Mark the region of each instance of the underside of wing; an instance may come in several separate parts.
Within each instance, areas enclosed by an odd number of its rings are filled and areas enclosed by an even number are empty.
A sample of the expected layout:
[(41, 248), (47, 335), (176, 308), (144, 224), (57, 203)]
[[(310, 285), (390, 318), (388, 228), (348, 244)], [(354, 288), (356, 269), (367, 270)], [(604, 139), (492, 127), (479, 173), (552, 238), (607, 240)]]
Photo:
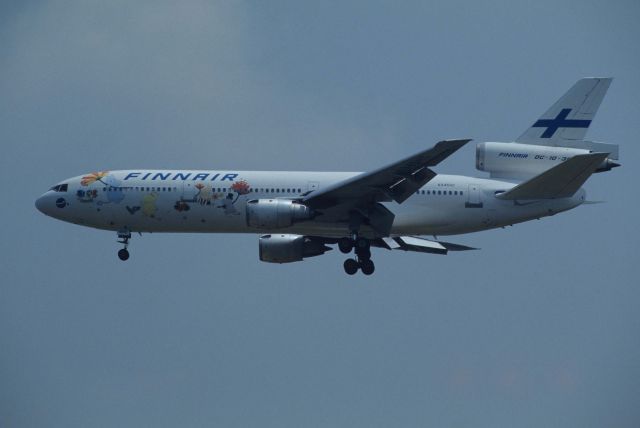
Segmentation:
[(462, 245), (439, 241), (435, 241), (412, 236), (405, 236), (401, 237), (392, 237), (382, 238), (375, 241), (374, 245), (392, 250), (398, 250), (418, 252), (446, 255), (450, 251), (458, 251), (477, 250), (477, 248), (470, 247)]

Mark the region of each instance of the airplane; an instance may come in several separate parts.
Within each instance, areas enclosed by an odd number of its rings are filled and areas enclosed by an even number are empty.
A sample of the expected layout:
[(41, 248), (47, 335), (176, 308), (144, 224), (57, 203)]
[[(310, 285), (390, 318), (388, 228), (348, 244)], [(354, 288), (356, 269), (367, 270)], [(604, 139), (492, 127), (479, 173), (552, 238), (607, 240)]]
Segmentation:
[(343, 254), (354, 253), (343, 264), (345, 273), (371, 275), (376, 268), (371, 258), (371, 248), (418, 252), (444, 255), (451, 251), (467, 251), (475, 248), (438, 240), (439, 236), (463, 234), (502, 227), (554, 215), (588, 202), (582, 185), (593, 173), (607, 171), (618, 166), (618, 145), (583, 140), (611, 82), (612, 78), (582, 78), (576, 83), (514, 142), (483, 142), (476, 145), (476, 169), (490, 173), (488, 178), (438, 174), (432, 169), (472, 140), (468, 139), (444, 140), (425, 150), (369, 172), (323, 172), (200, 170), (141, 170), (98, 171), (63, 180), (39, 197), (35, 204), (39, 211), (56, 219), (80, 225), (117, 232), (118, 240), (123, 246), (117, 253), (122, 261), (129, 259), (128, 245), (133, 233), (170, 232), (258, 233), (259, 260), (272, 263), (289, 263), (324, 254), (336, 245)]

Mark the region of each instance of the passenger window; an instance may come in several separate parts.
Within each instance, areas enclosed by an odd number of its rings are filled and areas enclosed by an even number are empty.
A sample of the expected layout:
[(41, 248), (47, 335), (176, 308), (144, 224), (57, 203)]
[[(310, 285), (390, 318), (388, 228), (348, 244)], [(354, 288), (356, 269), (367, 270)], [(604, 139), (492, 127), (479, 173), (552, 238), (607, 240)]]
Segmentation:
[(452, 195), (453, 194), (452, 191), (449, 191), (449, 195)]

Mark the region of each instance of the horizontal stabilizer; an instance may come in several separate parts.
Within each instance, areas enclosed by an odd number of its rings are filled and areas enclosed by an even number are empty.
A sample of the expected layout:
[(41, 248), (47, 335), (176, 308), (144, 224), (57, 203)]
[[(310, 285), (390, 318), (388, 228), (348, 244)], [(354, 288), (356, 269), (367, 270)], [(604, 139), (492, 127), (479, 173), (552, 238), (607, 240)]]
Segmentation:
[(474, 250), (478, 249), (462, 245), (438, 241), (433, 241), (421, 238), (410, 236), (402, 236), (404, 237), (384, 238), (379, 241), (380, 246), (388, 249), (428, 253), (446, 255), (448, 251), (458, 251)]
[(591, 153), (589, 154), (577, 155), (526, 181), (517, 185), (508, 191), (498, 194), (496, 197), (500, 199), (513, 200), (551, 199), (560, 198), (571, 197), (579, 190), (582, 185), (608, 156), (608, 153)]

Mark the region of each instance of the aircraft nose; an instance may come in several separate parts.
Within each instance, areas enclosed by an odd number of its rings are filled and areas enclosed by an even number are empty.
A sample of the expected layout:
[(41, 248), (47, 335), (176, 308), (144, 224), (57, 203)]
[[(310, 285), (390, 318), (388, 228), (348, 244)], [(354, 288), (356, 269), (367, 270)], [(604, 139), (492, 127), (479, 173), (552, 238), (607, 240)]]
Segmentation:
[(43, 195), (36, 199), (35, 204), (36, 208), (41, 212), (44, 214), (47, 214), (45, 210), (45, 199), (44, 195)]

